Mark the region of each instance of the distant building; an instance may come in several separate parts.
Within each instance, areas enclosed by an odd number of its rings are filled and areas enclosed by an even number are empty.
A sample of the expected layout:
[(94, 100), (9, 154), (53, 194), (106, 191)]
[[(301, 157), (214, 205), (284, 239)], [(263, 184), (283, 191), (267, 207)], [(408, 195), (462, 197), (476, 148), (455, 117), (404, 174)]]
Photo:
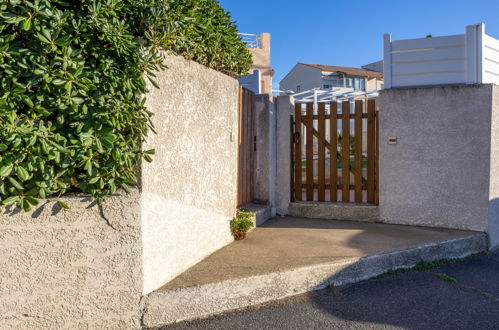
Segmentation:
[(292, 93), (298, 93), (316, 88), (323, 89), (329, 89), (335, 87), (343, 87), (352, 88), (356, 91), (364, 91), (368, 92), (383, 89), (383, 72), (382, 74), (383, 61), (369, 64), (361, 68), (348, 67), (325, 65), (301, 63), (297, 63), (285, 77), (280, 81), (280, 90), (285, 91), (292, 91)]
[(361, 67), (363, 69), (374, 71), (378, 72), (383, 73), (383, 60), (381, 60), (379, 61), (367, 64)]
[(270, 33), (262, 33), (259, 35), (239, 33), (244, 42), (245, 41), (249, 51), (252, 55), (253, 62), (248, 75), (244, 76), (239, 79), (240, 84), (256, 93), (271, 94), (272, 92), (272, 79), (274, 71), (271, 67)]

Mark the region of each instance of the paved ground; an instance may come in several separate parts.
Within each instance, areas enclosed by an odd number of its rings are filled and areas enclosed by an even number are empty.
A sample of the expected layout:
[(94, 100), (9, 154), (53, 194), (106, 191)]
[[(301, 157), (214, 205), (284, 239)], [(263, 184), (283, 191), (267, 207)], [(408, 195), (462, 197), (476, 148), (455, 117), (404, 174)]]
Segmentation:
[[(433, 269), (421, 271), (413, 271), (371, 280), (331, 290), (325, 290), (307, 295), (303, 295), (260, 307), (222, 315), (203, 320), (182, 323), (161, 329), (327, 329), (471, 329), (475, 330), (490, 329), (499, 329), (499, 252), (445, 265)], [(446, 274), (447, 280), (439, 279), (436, 274)]]
[(216, 252), (162, 287), (159, 291), (169, 290), (209, 283), (216, 283), (224, 280), (241, 278), (297, 268), (367, 256), (375, 254), (412, 248), (428, 243), (444, 241), (468, 236), (476, 232), (456, 230), (420, 227), (331, 220), (310, 219), (289, 217), (278, 217), (268, 221), (248, 234), (246, 239), (234, 242)]

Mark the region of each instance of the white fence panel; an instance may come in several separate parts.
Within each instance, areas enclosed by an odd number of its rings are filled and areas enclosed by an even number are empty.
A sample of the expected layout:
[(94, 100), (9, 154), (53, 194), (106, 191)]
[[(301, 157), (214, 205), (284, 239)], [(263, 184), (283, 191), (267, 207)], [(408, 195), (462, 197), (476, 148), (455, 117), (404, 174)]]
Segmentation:
[(421, 49), (445, 48), (454, 47), (459, 47), (464, 46), (464, 35), (452, 35), (448, 36), (425, 38), (411, 39), (392, 41), (392, 52), (398, 52), (414, 50)]
[(485, 72), (484, 75), (484, 81), (485, 79), (486, 83), (490, 83), (494, 84), (499, 85), (499, 75), (490, 73), (489, 72)]
[(457, 48), (448, 48), (434, 49), (416, 51), (397, 53), (392, 53), (392, 64), (397, 64), (423, 62), (439, 61), (454, 60), (465, 60), (466, 53), (464, 45)]
[(465, 72), (465, 60), (447, 60), (445, 61), (437, 61), (417, 63), (408, 63), (398, 64), (392, 65), (392, 72), (393, 76), (404, 75), (419, 75), (423, 74), (446, 73)]
[(391, 41), (391, 35), (384, 35), (384, 70), (385, 88), (417, 86), (434, 85), (489, 83), (499, 84), (499, 41), (485, 34), (484, 23), (466, 26), (465, 34), (436, 37), (401, 40)]
[(484, 81), (490, 83), (494, 83), (499, 85), (499, 40), (493, 38), (485, 34), (484, 39), (483, 57), (484, 75)]
[[(465, 78), (465, 72), (458, 72), (456, 73), (448, 73), (442, 74), (434, 73), (430, 73), (418, 75), (402, 76), (394, 76), (392, 81), (394, 87), (406, 87), (423, 86), (442, 85), (446, 85), (455, 84), (456, 81), (463, 81)], [(438, 84), (434, 83), (438, 80)]]

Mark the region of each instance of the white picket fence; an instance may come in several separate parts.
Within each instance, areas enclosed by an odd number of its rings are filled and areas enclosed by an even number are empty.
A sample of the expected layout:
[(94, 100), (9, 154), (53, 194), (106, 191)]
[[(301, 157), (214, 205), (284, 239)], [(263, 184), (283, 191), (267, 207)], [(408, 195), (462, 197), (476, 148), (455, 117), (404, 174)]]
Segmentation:
[(384, 34), (384, 89), (400, 87), (438, 85), (490, 83), (499, 84), (499, 40), (485, 34), (485, 27), (483, 23), (467, 26), (465, 34), (436, 37), (391, 41), (391, 34)]

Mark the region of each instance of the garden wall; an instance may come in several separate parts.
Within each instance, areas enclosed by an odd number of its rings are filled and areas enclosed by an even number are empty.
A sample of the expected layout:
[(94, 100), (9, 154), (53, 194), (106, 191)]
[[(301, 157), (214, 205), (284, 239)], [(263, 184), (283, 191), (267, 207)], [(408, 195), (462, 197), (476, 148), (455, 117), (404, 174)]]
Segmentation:
[(144, 293), (151, 292), (215, 251), (232, 241), (229, 222), (235, 213), (237, 202), (237, 166), (238, 144), (237, 139), (238, 117), (238, 83), (235, 79), (178, 56), (167, 56), (166, 61), (168, 69), (158, 74), (157, 81), (161, 89), (151, 88), (151, 92), (147, 97), (147, 105), (156, 115), (152, 118), (158, 135), (150, 135), (143, 149), (156, 148), (156, 154), (152, 163), (142, 163), (142, 219), (144, 266)]
[[(455, 86), (384, 90), (380, 95), (378, 104), (380, 109), (379, 127), (380, 137), (379, 155), (380, 217), (383, 222), (393, 223), (474, 230), (484, 232), (497, 226), (499, 218), (497, 179), (499, 171), (497, 136), (499, 132), (499, 88), (494, 85), (461, 85)], [(397, 145), (391, 145), (387, 143), (389, 137), (397, 137)]]
[(129, 195), (112, 197), (106, 201), (101, 210), (86, 197), (63, 197), (59, 198), (71, 207), (67, 210), (61, 209), (54, 200), (41, 201), (41, 205), (29, 213), (10, 208), (3, 210), (0, 216), (0, 293), (0, 329), (100, 329), (105, 328), (131, 329), (140, 327), (140, 303), (142, 287), (140, 217), (140, 196), (136, 188)]
[(85, 197), (64, 196), (59, 198), (70, 206), (70, 210), (61, 210), (55, 200), (44, 201), (30, 213), (9, 209), (0, 213), (0, 328), (24, 329), (29, 328), (51, 329), (55, 328), (124, 329), (139, 329), (144, 300), (142, 296), (158, 288), (211, 253), (232, 241), (229, 223), (235, 213), (237, 200), (237, 114), (238, 86), (237, 80), (180, 57), (166, 56), (167, 69), (158, 74), (157, 81), (161, 89), (152, 88), (147, 98), (147, 105), (155, 114), (154, 119), (157, 135), (151, 133), (143, 149), (156, 149), (153, 163), (141, 163), (141, 186), (128, 194), (114, 196), (106, 201), (101, 209)]

